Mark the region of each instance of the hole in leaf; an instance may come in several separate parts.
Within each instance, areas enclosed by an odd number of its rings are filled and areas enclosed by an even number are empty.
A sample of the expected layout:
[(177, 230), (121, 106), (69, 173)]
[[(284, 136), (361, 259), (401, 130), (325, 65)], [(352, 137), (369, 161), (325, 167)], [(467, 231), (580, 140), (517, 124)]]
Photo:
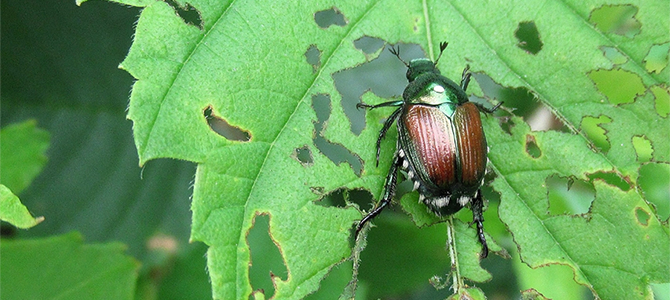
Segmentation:
[(533, 135), (526, 135), (526, 151), (531, 157), (536, 159), (540, 157), (542, 154), (541, 149), (539, 148)]
[(515, 124), (513, 123), (512, 118), (508, 117), (502, 117), (498, 119), (499, 121), (500, 126), (503, 131), (511, 136), (512, 134), (512, 129)]
[(347, 148), (340, 144), (331, 142), (323, 136), (331, 113), (331, 100), (329, 95), (323, 94), (317, 94), (312, 97), (312, 105), (317, 117), (317, 122), (314, 122), (314, 127), (315, 133), (313, 141), (318, 150), (327, 157), (334, 163), (338, 165), (343, 162), (348, 163), (352, 168), (354, 172), (357, 176), (360, 176), (362, 171), (362, 161), (358, 155), (348, 150)]
[(381, 39), (368, 36), (364, 36), (354, 41), (354, 47), (360, 50), (367, 55), (374, 53), (384, 46), (385, 42)]
[(653, 204), (658, 215), (661, 220), (667, 220), (670, 216), (670, 166), (666, 163), (649, 163), (641, 166), (639, 172), (638, 184), (647, 201)]
[(635, 136), (631, 139), (638, 158), (638, 161), (642, 163), (651, 161), (653, 153), (653, 148), (650, 140), (649, 140), (644, 136)]
[(479, 85), (486, 98), (503, 102), (504, 107), (511, 108), (515, 115), (524, 117), (529, 115), (539, 106), (539, 102), (535, 100), (531, 92), (526, 87), (506, 87), (499, 84), (493, 80), (487, 73), (473, 72), (472, 75)]
[(592, 180), (599, 179), (610, 185), (615, 186), (619, 188), (623, 191), (627, 191), (631, 189), (631, 184), (627, 179), (621, 178), (618, 174), (611, 172), (605, 172), (602, 171), (587, 175), (591, 181)]
[(369, 191), (365, 190), (356, 190), (342, 189), (338, 189), (326, 195), (320, 199), (315, 201), (315, 204), (326, 207), (336, 207), (343, 208), (347, 207), (351, 203), (355, 203), (360, 207), (363, 205), (367, 205), (372, 202), (372, 196)]
[(597, 118), (588, 116), (582, 118), (581, 127), (581, 131), (584, 132), (589, 139), (597, 149), (605, 153), (609, 150), (611, 146), (607, 136), (606, 135), (607, 131), (599, 125), (612, 122), (612, 119), (604, 115), (602, 115)]
[(532, 131), (539, 131), (556, 130), (564, 132), (571, 132), (546, 105), (540, 104), (540, 106), (530, 115), (526, 119), (526, 121), (530, 127)]
[(518, 27), (515, 32), (515, 36), (520, 42), (516, 45), (520, 48), (531, 54), (537, 54), (542, 48), (543, 44), (540, 37), (537, 27), (533, 21), (526, 21), (524, 22), (520, 22)]
[[(512, 111), (514, 115), (523, 117), (526, 122), (531, 126), (532, 130), (540, 130), (559, 129), (562, 131), (568, 131), (567, 127), (547, 108), (535, 99), (534, 95), (525, 87), (504, 87), (495, 82), (491, 77), (484, 73), (472, 73), (487, 99), (493, 99), (499, 102), (504, 102), (503, 106)], [(470, 101), (482, 103), (478, 98), (473, 96)]]
[[(386, 48), (380, 52), (379, 56), (371, 61), (364, 63), (353, 68), (342, 70), (332, 75), (336, 88), (341, 95), (341, 102), (342, 108), (351, 125), (351, 132), (358, 136), (365, 127), (365, 110), (355, 108), (365, 92), (370, 91), (379, 97), (385, 98), (400, 97), (404, 89), (408, 84), (405, 76), (406, 70), (405, 65), (401, 62)], [(400, 52), (404, 60), (408, 61), (414, 58), (425, 57), (420, 47), (415, 44), (397, 44), (400, 48)], [(389, 116), (393, 110), (389, 110)]]
[(203, 23), (200, 12), (193, 6), (187, 2), (182, 7), (177, 1), (173, 0), (162, 0), (172, 8), (175, 12), (186, 24), (191, 25), (203, 30)]
[(591, 13), (589, 21), (599, 30), (606, 33), (613, 33), (631, 38), (640, 32), (641, 25), (639, 21), (635, 18), (638, 8), (632, 5), (605, 5), (595, 9)]
[(650, 73), (660, 73), (668, 65), (670, 53), (670, 42), (662, 44), (658, 44), (652, 45), (647, 55), (644, 60), (646, 70)]
[(313, 71), (315, 74), (320, 66), (320, 62), (321, 52), (315, 45), (311, 45), (305, 53), (305, 55), (307, 62), (313, 67)]
[(605, 46), (601, 46), (600, 48), (603, 52), (604, 56), (612, 62), (613, 64), (618, 65), (622, 64), (628, 61), (628, 57), (621, 53), (617, 48), (613, 47)]
[(212, 106), (208, 106), (204, 111), (204, 115), (210, 128), (215, 132), (220, 135), (229, 140), (246, 142), (250, 140), (251, 136), (249, 132), (238, 127), (233, 126), (229, 124), (226, 120), (214, 114)]
[(595, 84), (600, 93), (607, 97), (610, 102), (611, 103), (616, 105), (626, 103), (633, 103), (636, 97), (645, 93), (646, 89), (640, 77), (636, 74), (622, 69), (604, 70), (600, 69), (588, 73), (589, 77)]
[(318, 187), (310, 187), (310, 191), (315, 194), (318, 195), (323, 195), (325, 192), (325, 188), (320, 186), (316, 186)]
[(651, 215), (647, 211), (640, 207), (636, 207), (635, 210), (636, 218), (638, 223), (643, 226), (646, 227), (648, 226)]
[(670, 113), (670, 90), (667, 85), (655, 85), (650, 87), (650, 89), (653, 94), (655, 98), (655, 108), (657, 113), (662, 117), (667, 118)]
[(330, 299), (334, 297), (334, 295), (340, 295), (352, 278), (353, 263), (350, 259), (332, 267), (324, 279), (320, 283), (320, 287), (315, 293), (307, 295), (303, 300), (311, 300)]
[(319, 11), (314, 14), (314, 19), (318, 26), (325, 29), (333, 25), (341, 26), (345, 26), (347, 23), (344, 16), (335, 6), (331, 8), (326, 10)]
[(546, 180), (546, 184), (548, 192), (549, 208), (549, 213), (553, 215), (570, 214), (575, 215), (584, 214), (588, 212), (592, 202), (595, 198), (595, 188), (591, 183), (573, 178), (568, 178), (557, 175), (551, 175)]
[(304, 146), (300, 148), (296, 148), (292, 156), (293, 157), (299, 161), (303, 166), (311, 166), (313, 163), (313, 157), (311, 151), (307, 145)]
[(653, 299), (663, 299), (663, 297), (665, 297), (670, 294), (670, 283), (649, 283), (649, 287), (650, 287), (653, 293)]
[(262, 214), (254, 216), (253, 224), (248, 233), (246, 239), (249, 246), (251, 258), (249, 269), (249, 277), (252, 288), (257, 291), (262, 291), (266, 299), (270, 299), (274, 294), (275, 290), (273, 282), (278, 276), (280, 280), (288, 280), (288, 271), (281, 253), (279, 245), (271, 236), (269, 228), (270, 216), (266, 214)]

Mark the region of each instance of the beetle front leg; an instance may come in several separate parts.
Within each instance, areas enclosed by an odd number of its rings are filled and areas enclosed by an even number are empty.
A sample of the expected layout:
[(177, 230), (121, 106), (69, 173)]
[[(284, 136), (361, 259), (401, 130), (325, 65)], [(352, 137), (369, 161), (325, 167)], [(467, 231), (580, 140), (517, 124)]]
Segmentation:
[(357, 103), (356, 107), (360, 109), (360, 108), (373, 109), (381, 107), (392, 106), (400, 106), (403, 104), (403, 100), (395, 100), (397, 101), (392, 101), (381, 103), (376, 105), (372, 105), (366, 104), (361, 102)]
[(397, 174), (398, 168), (401, 163), (401, 159), (397, 153), (396, 153), (388, 175), (386, 179), (384, 192), (378, 206), (376, 207), (361, 220), (358, 224), (356, 228), (355, 235), (355, 239), (357, 238), (359, 233), (367, 222), (371, 220), (381, 213), (381, 212), (392, 200), (395, 193), (397, 181)]
[(484, 222), (483, 213), (483, 200), (481, 194), (481, 190), (478, 190), (475, 197), (471, 203), (471, 208), (473, 212), (473, 223), (475, 223), (477, 228), (477, 233), (479, 241), (482, 245), (482, 249), (481, 258), (487, 258), (489, 250), (487, 244), (483, 228), (483, 220)]

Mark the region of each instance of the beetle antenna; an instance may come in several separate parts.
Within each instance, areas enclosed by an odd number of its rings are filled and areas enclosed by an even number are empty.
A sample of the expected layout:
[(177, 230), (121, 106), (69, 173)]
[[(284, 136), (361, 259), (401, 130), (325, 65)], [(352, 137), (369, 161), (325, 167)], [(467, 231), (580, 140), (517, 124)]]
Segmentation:
[(440, 45), (440, 52), (437, 59), (436, 59), (434, 64), (437, 65), (437, 64), (439, 60), (442, 55), (443, 51), (445, 50), (448, 45), (448, 42), (441, 42)]
[(390, 47), (389, 51), (399, 59), (407, 67), (409, 67), (409, 64), (403, 60), (400, 56), (399, 51), (399, 44), (396, 48), (392, 46)]

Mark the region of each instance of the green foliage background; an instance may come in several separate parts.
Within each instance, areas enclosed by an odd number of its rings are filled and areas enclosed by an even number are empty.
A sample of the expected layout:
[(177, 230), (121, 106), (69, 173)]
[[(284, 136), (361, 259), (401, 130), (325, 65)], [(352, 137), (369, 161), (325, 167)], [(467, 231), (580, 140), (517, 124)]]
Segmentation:
[[(208, 275), (215, 299), (247, 298), (253, 290), (264, 289), (267, 297), (299, 299), (322, 287), (314, 297), (329, 299), (343, 289), (351, 273), (349, 263), (340, 264), (322, 281), (334, 265), (350, 256), (349, 229), (361, 216), (355, 205), (329, 206), (316, 203), (324, 194), (341, 188), (366, 189), (379, 196), (395, 137), (386, 139), (380, 168), (374, 167), (374, 141), (387, 111), (367, 113), (367, 127), (358, 135), (353, 133), (332, 74), (364, 64), (383, 52), (382, 48), (366, 54), (353, 45), (363, 35), (421, 46), (432, 59), (439, 41), (451, 42), (439, 66), (445, 75), (456, 79), (467, 61), (478, 74), (487, 74), (502, 86), (527, 88), (566, 126), (564, 131), (533, 132), (520, 117), (512, 117), (502, 128), (497, 117), (485, 118), (492, 168), (498, 176), (491, 184), (501, 201), (491, 192), (486, 226), (493, 239), (511, 251), (520, 250), (521, 260), (534, 267), (552, 264), (551, 271), (530, 271), (515, 259), (518, 287), (498, 288), (499, 280), (508, 281), (511, 267), (495, 258), (482, 262), (493, 274), (493, 282), (479, 285), (491, 296), (543, 285), (531, 279), (548, 278), (564, 291), (585, 292), (569, 283), (572, 278), (603, 298), (640, 298), (650, 296), (649, 283), (669, 282), (668, 196), (653, 197), (642, 181), (643, 169), (659, 168), (658, 174), (667, 174), (670, 149), (667, 136), (668, 68), (651, 68), (649, 49), (669, 43), (667, 4), (641, 0), (634, 16), (643, 26), (631, 37), (594, 24), (591, 11), (607, 3), (596, 1), (524, 3), (428, 2), (401, 5), (385, 1), (348, 3), (312, 2), (304, 5), (188, 2), (200, 12), (202, 28), (185, 23), (175, 11), (175, 2), (135, 1), (130, 4), (144, 7), (133, 31), (137, 10), (98, 2), (85, 3), (80, 9), (63, 4), (34, 2), (2, 2), (2, 126), (34, 117), (52, 136), (48, 166), (20, 197), (33, 214), (47, 217), (41, 225), (17, 235), (21, 238), (42, 237), (78, 230), (91, 242), (118, 240), (129, 245), (128, 253), (143, 262), (135, 298), (209, 298)], [(418, 298), (447, 296), (445, 289), (437, 294), (425, 283), (430, 276), (448, 272), (443, 223), (418, 230), (407, 218), (389, 213), (377, 220), (362, 260), (360, 298), (411, 295)], [(583, 216), (554, 211), (547, 186), (552, 176), (592, 186), (592, 203)], [(315, 134), (344, 147), (361, 158), (363, 169), (359, 176), (348, 163), (335, 164), (314, 145)], [(251, 133), (250, 142), (229, 141), (211, 130), (202, 112), (211, 105), (213, 113)], [(544, 46), (535, 56), (518, 47), (514, 33), (520, 21), (535, 21)], [(315, 133), (314, 94), (330, 96), (329, 117), (321, 132)], [(314, 20), (314, 13), (336, 6), (345, 17), (346, 23), (321, 29)], [(415, 194), (407, 194), (400, 202), (419, 225), (434, 221), (417, 202)], [(476, 261), (477, 247), (468, 247), (462, 254), (466, 278), (484, 278)], [(474, 233), (459, 221), (459, 244), (474, 242)], [(317, 68), (307, 63), (304, 54), (313, 45), (321, 51)], [(295, 150), (307, 146), (313, 159), (307, 167), (295, 158)], [(480, 97), (491, 97), (478, 79), (469, 91)], [(246, 233), (257, 226), (270, 229), (270, 235), (257, 237)], [(134, 86), (127, 115), (135, 124), (124, 121), (129, 86)], [(633, 143), (634, 136), (647, 141), (650, 150), (644, 151)], [(607, 118), (589, 129), (583, 117)], [(373, 103), (385, 100), (368, 92), (362, 100)], [(534, 141), (540, 155), (528, 155), (528, 141)], [(560, 298), (559, 291), (537, 289), (548, 297)], [(172, 158), (197, 163), (197, 170), (190, 163), (153, 159)], [(273, 257), (264, 269), (258, 269), (263, 257)], [(108, 23), (107, 32), (89, 24)], [(137, 81), (115, 66), (120, 63)], [(611, 78), (619, 78), (613, 86), (604, 86)], [(208, 273), (202, 256), (207, 248)], [(269, 271), (278, 276), (269, 284)]]

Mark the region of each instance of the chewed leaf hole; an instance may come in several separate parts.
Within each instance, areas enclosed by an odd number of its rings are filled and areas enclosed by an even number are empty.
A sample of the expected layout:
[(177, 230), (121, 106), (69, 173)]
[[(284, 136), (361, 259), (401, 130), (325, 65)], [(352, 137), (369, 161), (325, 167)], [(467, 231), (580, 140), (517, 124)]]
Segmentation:
[(214, 114), (211, 106), (209, 106), (204, 110), (203, 114), (209, 126), (213, 131), (229, 140), (245, 142), (249, 141), (252, 138), (249, 132), (238, 127), (233, 126), (229, 124), (226, 120), (221, 117)]
[(314, 110), (318, 120), (314, 123), (314, 130), (313, 141), (318, 150), (327, 157), (334, 163), (338, 165), (343, 162), (348, 163), (351, 167), (356, 175), (360, 177), (363, 167), (362, 159), (356, 154), (351, 151), (341, 144), (332, 142), (325, 138), (324, 133), (326, 129), (327, 122), (330, 117), (332, 107), (330, 96), (326, 94), (317, 94), (312, 97), (312, 107)]
[(369, 205), (372, 201), (372, 195), (366, 190), (356, 190), (342, 189), (338, 189), (334, 191), (325, 195), (314, 203), (320, 206), (329, 207), (337, 207), (342, 208), (346, 207), (352, 203), (354, 203), (360, 206), (363, 205)]
[(628, 57), (619, 51), (617, 48), (608, 46), (601, 46), (600, 48), (603, 52), (604, 56), (609, 59), (612, 63), (616, 65), (620, 65), (628, 61)]
[(484, 95), (487, 99), (497, 100), (499, 102), (504, 102), (504, 107), (513, 110), (514, 115), (525, 117), (531, 114), (539, 105), (539, 101), (535, 100), (533, 95), (527, 87), (511, 87), (503, 86), (494, 81), (488, 74), (480, 72), (472, 72), (472, 75), (481, 88)]
[[(512, 112), (514, 115), (522, 117), (531, 127), (532, 131), (549, 130), (556, 130), (568, 132), (568, 129), (553, 112), (536, 99), (534, 94), (527, 87), (506, 87), (501, 85), (494, 81), (491, 77), (484, 73), (477, 72), (472, 74), (482, 90), (486, 99), (495, 100), (489, 102), (503, 102), (503, 106), (496, 113), (504, 111)], [(471, 96), (470, 101), (477, 102), (485, 106), (491, 106), (485, 99), (480, 99), (475, 96)]]
[(526, 135), (526, 150), (527, 154), (536, 159), (538, 158), (542, 155), (542, 151), (541, 150), (537, 144), (534, 136), (532, 135)]
[(640, 207), (636, 207), (635, 209), (636, 219), (639, 224), (645, 227), (649, 226), (649, 221), (651, 217), (650, 213)]
[(588, 176), (590, 180), (594, 180), (598, 179), (603, 181), (608, 184), (617, 187), (623, 191), (629, 191), (632, 187), (631, 183), (628, 180), (621, 177), (617, 174), (613, 172), (601, 172), (603, 171), (590, 174)]
[(607, 33), (613, 33), (631, 38), (640, 32), (641, 26), (640, 22), (635, 18), (638, 8), (632, 5), (628, 4), (626, 5), (605, 5), (595, 9), (591, 13), (589, 20), (599, 31)]
[(320, 60), (321, 56), (321, 51), (315, 45), (311, 45), (305, 53), (305, 56), (307, 61), (313, 68), (313, 72), (316, 73), (321, 64)]
[(541, 50), (543, 46), (537, 27), (533, 21), (528, 21), (524, 22), (521, 22), (515, 32), (515, 36), (519, 42), (517, 46), (522, 49), (529, 53), (533, 54), (537, 54)]
[[(406, 66), (388, 50), (391, 47), (385, 47), (376, 58), (372, 60), (351, 68), (337, 72), (332, 75), (336, 89), (341, 95), (341, 105), (344, 112), (351, 125), (351, 132), (358, 136), (366, 126), (365, 119), (365, 110), (359, 109), (355, 106), (362, 101), (362, 97), (366, 92), (370, 92), (379, 97), (390, 99), (402, 95), (404, 89), (407, 85), (406, 74)], [(397, 44), (404, 60), (408, 61), (414, 58), (425, 57), (421, 47), (415, 44)]]
[(353, 261), (349, 259), (332, 266), (324, 279), (320, 283), (321, 288), (302, 299), (305, 300), (332, 299), (343, 291), (347, 282), (347, 280), (352, 278)]
[(636, 152), (638, 159), (638, 161), (643, 163), (651, 161), (653, 154), (653, 148), (650, 140), (643, 136), (634, 136), (632, 139), (632, 143)]
[(588, 212), (592, 202), (595, 198), (595, 189), (592, 183), (581, 180), (554, 175), (547, 178), (546, 182), (549, 205), (549, 213), (552, 215), (571, 214), (573, 215), (584, 214)]
[(670, 188), (670, 165), (667, 163), (648, 163), (641, 166), (639, 170), (638, 185), (648, 202), (654, 205), (656, 212), (661, 220), (667, 220), (670, 216)]
[(670, 87), (664, 84), (660, 85), (656, 85), (649, 87), (655, 99), (655, 108), (657, 113), (663, 118), (667, 118), (670, 113)]
[(172, 8), (175, 12), (186, 24), (191, 25), (203, 30), (203, 23), (202, 19), (201, 14), (194, 6), (187, 2), (182, 7), (177, 1), (173, 0), (162, 0)]
[(501, 129), (506, 133), (511, 136), (513, 135), (512, 133), (512, 129), (514, 126), (515, 125), (511, 117), (500, 117), (498, 119)]
[(364, 36), (352, 42), (354, 43), (354, 47), (364, 52), (366, 55), (374, 53), (384, 46), (385, 42), (381, 39), (368, 36)]
[(644, 60), (646, 70), (651, 73), (660, 73), (668, 65), (670, 53), (670, 42), (662, 44), (658, 44), (652, 45), (647, 55)]
[(581, 131), (584, 132), (589, 139), (597, 149), (603, 152), (608, 152), (611, 146), (607, 136), (607, 131), (601, 127), (601, 124), (608, 123), (612, 122), (612, 119), (604, 115), (598, 116), (598, 118), (587, 116), (582, 119), (581, 126)]
[(273, 280), (288, 280), (288, 271), (285, 263), (278, 243), (272, 237), (270, 231), (270, 216), (265, 214), (254, 216), (253, 225), (248, 232), (246, 238), (249, 248), (251, 259), (249, 266), (249, 278), (251, 285), (254, 290), (264, 294), (266, 299), (270, 299), (273, 295), (275, 291)]
[(321, 186), (317, 186), (315, 187), (310, 187), (310, 191), (315, 194), (318, 195), (323, 195), (325, 192), (325, 188)]
[(610, 102), (615, 105), (634, 102), (636, 97), (645, 93), (646, 88), (645, 87), (640, 76), (627, 70), (619, 69), (606, 70), (600, 69), (588, 73), (589, 77), (595, 84), (600, 93), (607, 97)]
[(308, 146), (304, 145), (306, 146), (304, 146), (300, 148), (296, 148), (292, 156), (293, 157), (299, 161), (303, 166), (309, 166), (313, 164), (313, 158), (312, 153)]
[(344, 26), (348, 23), (347, 22), (344, 16), (335, 6), (331, 8), (326, 10), (319, 11), (314, 14), (314, 19), (318, 26), (325, 29), (331, 26), (331, 25)]
[(556, 130), (564, 132), (568, 132), (570, 131), (566, 125), (546, 106), (542, 104), (525, 119), (532, 131), (539, 131)]

